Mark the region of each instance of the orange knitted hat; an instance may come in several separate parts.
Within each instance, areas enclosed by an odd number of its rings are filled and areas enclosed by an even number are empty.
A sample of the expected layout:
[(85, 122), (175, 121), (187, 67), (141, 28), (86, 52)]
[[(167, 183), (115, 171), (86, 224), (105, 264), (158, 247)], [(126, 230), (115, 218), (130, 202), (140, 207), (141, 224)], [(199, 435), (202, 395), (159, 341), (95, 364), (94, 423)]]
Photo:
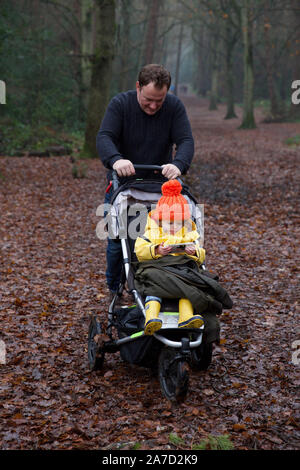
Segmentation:
[(159, 200), (154, 210), (151, 215), (152, 218), (157, 221), (160, 220), (185, 220), (191, 217), (188, 203), (184, 196), (181, 194), (182, 186), (178, 180), (170, 180), (162, 185), (162, 196)]

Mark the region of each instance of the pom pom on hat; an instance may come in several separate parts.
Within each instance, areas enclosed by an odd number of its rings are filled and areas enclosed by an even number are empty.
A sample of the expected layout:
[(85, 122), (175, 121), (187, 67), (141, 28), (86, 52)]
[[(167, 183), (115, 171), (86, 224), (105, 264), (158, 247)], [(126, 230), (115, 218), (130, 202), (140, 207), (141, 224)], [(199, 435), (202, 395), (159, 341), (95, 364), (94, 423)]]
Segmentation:
[(182, 186), (178, 180), (170, 180), (162, 185), (162, 192), (163, 196), (177, 196), (181, 194)]
[(185, 220), (191, 217), (188, 203), (184, 196), (181, 194), (182, 186), (178, 180), (170, 180), (162, 185), (162, 196), (159, 200), (155, 209), (150, 216), (155, 220), (167, 220), (171, 221), (176, 220)]

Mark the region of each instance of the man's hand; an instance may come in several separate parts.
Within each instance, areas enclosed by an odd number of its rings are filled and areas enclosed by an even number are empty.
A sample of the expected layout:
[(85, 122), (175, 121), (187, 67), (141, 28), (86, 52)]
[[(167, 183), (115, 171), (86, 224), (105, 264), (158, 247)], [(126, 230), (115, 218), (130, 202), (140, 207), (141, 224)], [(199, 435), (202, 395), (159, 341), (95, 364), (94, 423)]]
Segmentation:
[(191, 245), (187, 245), (185, 248), (185, 252), (189, 255), (195, 255), (196, 251), (195, 246)]
[(172, 249), (172, 247), (167, 245), (165, 246), (164, 247), (164, 243), (162, 243), (155, 248), (155, 252), (156, 256), (158, 254), (162, 256), (168, 255)]
[(129, 160), (123, 159), (119, 159), (121, 160), (117, 160), (113, 165), (113, 168), (117, 173), (119, 177), (127, 177), (131, 176), (135, 174), (135, 170), (133, 165), (131, 161)]
[(162, 171), (162, 175), (169, 179), (169, 180), (174, 179), (181, 175), (181, 172), (177, 166), (173, 164), (165, 164), (161, 166), (164, 168), (163, 169)]

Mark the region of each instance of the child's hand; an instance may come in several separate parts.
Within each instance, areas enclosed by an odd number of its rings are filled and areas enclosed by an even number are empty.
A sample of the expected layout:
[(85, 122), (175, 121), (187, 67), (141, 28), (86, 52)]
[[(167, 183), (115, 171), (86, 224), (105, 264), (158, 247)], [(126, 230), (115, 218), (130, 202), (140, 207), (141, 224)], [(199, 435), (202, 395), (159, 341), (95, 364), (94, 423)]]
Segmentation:
[(172, 249), (169, 245), (164, 246), (164, 243), (162, 243), (156, 247), (155, 252), (155, 253), (160, 255), (163, 256), (168, 255)]
[(193, 245), (189, 245), (185, 247), (185, 252), (189, 255), (195, 255), (196, 251), (195, 246)]

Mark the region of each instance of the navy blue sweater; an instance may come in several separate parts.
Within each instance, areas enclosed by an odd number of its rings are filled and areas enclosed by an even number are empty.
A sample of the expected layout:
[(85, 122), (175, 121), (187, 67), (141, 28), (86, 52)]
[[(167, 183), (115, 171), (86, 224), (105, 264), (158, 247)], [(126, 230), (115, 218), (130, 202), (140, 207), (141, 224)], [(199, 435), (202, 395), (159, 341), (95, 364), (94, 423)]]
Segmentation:
[[(155, 115), (148, 115), (141, 108), (137, 100), (137, 92), (132, 90), (118, 94), (111, 101), (108, 106), (99, 131), (97, 135), (97, 151), (105, 167), (111, 169), (116, 160), (123, 158), (128, 159), (134, 163), (160, 165), (173, 162), (180, 170), (184, 175), (189, 168), (194, 154), (194, 142), (190, 124), (183, 104), (177, 97), (168, 93), (160, 110)], [(176, 144), (176, 153), (172, 162), (173, 144)]]

